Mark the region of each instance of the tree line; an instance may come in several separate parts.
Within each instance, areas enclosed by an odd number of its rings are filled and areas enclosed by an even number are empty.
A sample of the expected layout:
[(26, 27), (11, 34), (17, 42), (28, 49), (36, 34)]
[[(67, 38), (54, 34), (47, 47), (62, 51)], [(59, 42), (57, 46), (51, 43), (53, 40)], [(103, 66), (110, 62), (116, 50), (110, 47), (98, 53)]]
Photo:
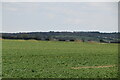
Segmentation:
[(113, 33), (106, 33), (94, 32), (96, 31), (92, 32), (57, 32), (51, 31), (49, 32), (36, 32), (20, 33), (0, 33), (0, 35), (1, 35), (3, 39), (21, 39), (28, 40), (32, 39), (37, 40), (43, 40), (48, 41), (52, 40), (63, 41), (75, 41), (79, 40), (84, 42), (86, 41), (90, 41), (105, 42), (112, 42), (110, 43), (115, 42), (119, 42), (120, 39), (119, 36), (120, 33), (115, 32)]

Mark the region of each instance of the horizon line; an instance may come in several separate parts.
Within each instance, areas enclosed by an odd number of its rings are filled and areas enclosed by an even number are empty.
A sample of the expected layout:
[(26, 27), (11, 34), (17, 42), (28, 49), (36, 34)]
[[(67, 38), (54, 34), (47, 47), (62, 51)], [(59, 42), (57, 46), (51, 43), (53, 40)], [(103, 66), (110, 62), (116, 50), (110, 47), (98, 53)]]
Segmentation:
[(94, 32), (94, 30), (86, 31), (57, 31), (51, 30), (49, 31), (22, 31), (12, 32), (0, 31), (0, 33), (25, 33), (38, 32), (93, 32), (106, 33), (119, 33), (120, 31), (99, 31), (95, 30)]

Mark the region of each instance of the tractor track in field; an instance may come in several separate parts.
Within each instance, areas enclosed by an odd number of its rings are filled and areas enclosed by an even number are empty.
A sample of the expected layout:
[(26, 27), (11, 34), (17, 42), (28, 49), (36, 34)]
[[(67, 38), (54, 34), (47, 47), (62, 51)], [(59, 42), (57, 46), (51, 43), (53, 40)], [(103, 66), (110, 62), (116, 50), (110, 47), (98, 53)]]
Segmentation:
[(71, 69), (81, 69), (94, 68), (100, 68), (113, 67), (117, 65), (107, 65), (105, 66), (88, 66), (76, 67), (71, 67)]

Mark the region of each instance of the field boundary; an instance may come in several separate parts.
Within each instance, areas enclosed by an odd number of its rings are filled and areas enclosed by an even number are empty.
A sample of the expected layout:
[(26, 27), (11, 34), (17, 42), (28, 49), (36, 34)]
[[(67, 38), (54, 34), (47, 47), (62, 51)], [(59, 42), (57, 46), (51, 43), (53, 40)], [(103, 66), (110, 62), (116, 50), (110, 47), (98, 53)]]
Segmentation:
[(90, 68), (100, 68), (113, 67), (117, 65), (107, 65), (105, 66), (88, 66), (76, 67), (71, 67), (71, 69), (82, 69), (85, 68), (83, 69)]

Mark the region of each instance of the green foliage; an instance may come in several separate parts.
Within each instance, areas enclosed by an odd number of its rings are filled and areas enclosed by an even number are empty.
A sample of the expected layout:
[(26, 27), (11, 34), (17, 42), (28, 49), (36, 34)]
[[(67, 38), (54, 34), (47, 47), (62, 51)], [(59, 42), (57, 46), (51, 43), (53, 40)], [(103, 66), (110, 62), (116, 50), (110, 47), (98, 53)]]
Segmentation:
[(62, 41), (71, 40), (80, 40), (84, 39), (84, 41), (95, 41), (99, 42), (101, 39), (106, 40), (103, 42), (115, 42), (113, 43), (120, 41), (118, 40), (119, 38), (119, 33), (114, 32), (112, 33), (107, 33), (93, 32), (95, 31), (91, 32), (57, 32), (52, 31), (48, 32), (36, 32), (22, 33), (0, 33), (1, 36), (2, 34), (2, 38), (5, 39), (16, 39), (31, 40), (29, 39), (41, 40), (45, 41), (52, 40), (56, 39), (61, 41), (62, 39)]
[(3, 40), (2, 45), (3, 45), (2, 52), (3, 65), (2, 67), (3, 73), (3, 77), (6, 78), (116, 78), (117, 76), (117, 68), (116, 66), (112, 67), (100, 68), (92, 68), (84, 69), (86, 68), (80, 69), (71, 69), (71, 67), (90, 66), (100, 66), (113, 65), (117, 65), (118, 44), (106, 44), (81, 42), (69, 42), (49, 41), (43, 41), (27, 40), (29, 41), (21, 40)]

